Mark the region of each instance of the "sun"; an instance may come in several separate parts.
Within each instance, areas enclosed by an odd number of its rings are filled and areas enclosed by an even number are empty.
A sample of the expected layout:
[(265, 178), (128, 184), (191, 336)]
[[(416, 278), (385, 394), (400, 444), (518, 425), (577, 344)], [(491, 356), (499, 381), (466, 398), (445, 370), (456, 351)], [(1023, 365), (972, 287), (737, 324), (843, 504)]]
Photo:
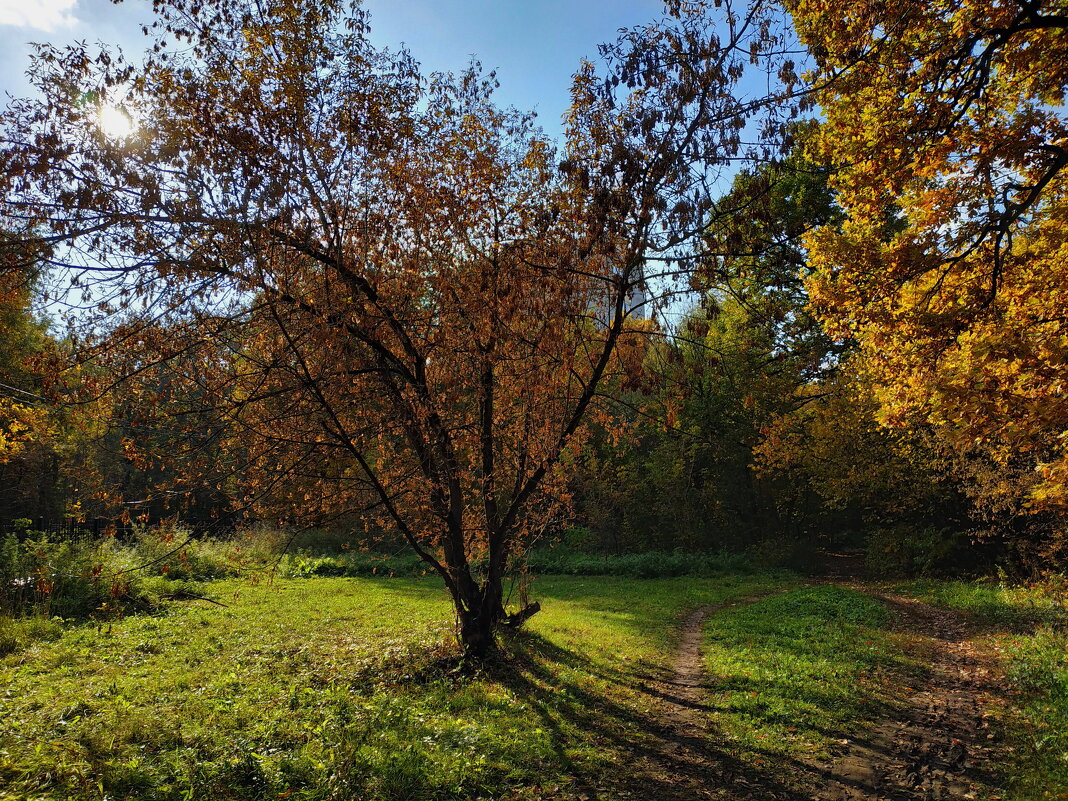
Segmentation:
[(118, 105), (106, 104), (99, 108), (97, 116), (97, 123), (100, 129), (109, 139), (126, 139), (138, 130), (136, 123), (130, 114)]

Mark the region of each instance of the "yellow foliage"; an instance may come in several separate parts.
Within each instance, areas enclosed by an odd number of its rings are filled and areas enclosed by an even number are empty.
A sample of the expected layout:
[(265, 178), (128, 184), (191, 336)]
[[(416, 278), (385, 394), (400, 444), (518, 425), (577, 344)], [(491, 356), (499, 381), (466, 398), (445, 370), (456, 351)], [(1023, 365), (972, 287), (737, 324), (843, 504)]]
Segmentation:
[(960, 453), (980, 450), (987, 461), (1028, 477), (1012, 489), (1016, 504), (1033, 510), (1068, 509), (1068, 472), (1065, 436), (1068, 425), (1068, 217), (1068, 123), (1060, 105), (1068, 73), (1068, 36), (1029, 4), (975, 0), (953, 4), (878, 4), (861, 0), (834, 4), (821, 0), (799, 0), (790, 4), (800, 33), (817, 58), (819, 78), (829, 78), (818, 98), (827, 119), (814, 145), (819, 157), (838, 166), (833, 185), (849, 218), (840, 230), (818, 229), (807, 239), (814, 276), (809, 286), (814, 307), (832, 334), (858, 340), (865, 371), (872, 377), (882, 420), (889, 425), (932, 424)]
[(20, 455), (34, 443), (51, 436), (52, 432), (46, 411), (6, 399), (0, 399), (0, 464), (6, 463)]

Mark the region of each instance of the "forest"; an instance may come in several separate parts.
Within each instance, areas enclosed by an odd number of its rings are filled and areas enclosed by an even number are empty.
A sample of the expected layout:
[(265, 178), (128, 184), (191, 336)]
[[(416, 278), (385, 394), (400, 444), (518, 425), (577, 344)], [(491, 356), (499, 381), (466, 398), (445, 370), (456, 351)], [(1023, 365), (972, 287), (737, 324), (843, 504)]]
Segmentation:
[(872, 799), (1055, 799), (1068, 795), (1068, 24), (1064, 0), (667, 2), (649, 22), (605, 33), (596, 58), (575, 63), (562, 132), (498, 101), (498, 76), (475, 59), (453, 72), (425, 71), (417, 53), (373, 38), (374, 18), (359, 0), (154, 0), (141, 54), (87, 42), (34, 45), (27, 96), (7, 98), (0, 124), (0, 799)]

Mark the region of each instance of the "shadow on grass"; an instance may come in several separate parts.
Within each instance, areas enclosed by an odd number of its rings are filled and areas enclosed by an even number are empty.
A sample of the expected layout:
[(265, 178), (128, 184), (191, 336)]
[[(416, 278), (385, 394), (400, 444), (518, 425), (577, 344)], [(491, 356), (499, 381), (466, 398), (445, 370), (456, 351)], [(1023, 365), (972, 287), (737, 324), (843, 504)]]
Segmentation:
[[(776, 761), (775, 769), (762, 768), (751, 761), (752, 751), (742, 755), (723, 745), (725, 739), (712, 728), (680, 726), (678, 720), (663, 716), (664, 703), (688, 706), (706, 721), (710, 709), (675, 693), (670, 682), (651, 682), (633, 672), (599, 665), (534, 633), (522, 632), (510, 639), (511, 658), (495, 667), (492, 677), (527, 701), (540, 717), (540, 725), (550, 733), (561, 768), (574, 779), (573, 796), (599, 800), (630, 798), (654, 801), (687, 801), (707, 798), (717, 793), (726, 798), (809, 799), (783, 778), (783, 757), (769, 752), (763, 754), (767, 762)], [(630, 703), (609, 696), (597, 682), (610, 683), (623, 690)], [(791, 760), (790, 769), (811, 771), (813, 767)]]
[[(590, 657), (527, 630), (509, 640), (510, 658), (497, 666), (491, 677), (529, 703), (550, 735), (561, 771), (574, 779), (570, 798), (687, 801), (710, 798), (790, 800), (833, 798), (916, 800), (927, 796), (906, 776), (914, 759), (900, 737), (901, 727), (929, 727), (928, 711), (902, 701), (919, 685), (938, 695), (958, 692), (955, 680), (921, 666), (891, 639), (878, 640), (896, 630), (891, 615), (856, 611), (861, 594), (828, 587), (801, 589), (724, 613), (720, 630), (724, 646), (759, 653), (778, 668), (764, 678), (727, 673), (704, 684), (706, 702), (672, 681), (665, 669), (643, 672), (640, 665)], [(928, 769), (942, 769), (941, 739), (958, 742), (934, 732), (924, 746)], [(823, 742), (843, 758), (817, 758), (812, 749), (775, 741), (788, 735), (809, 743)], [(716, 726), (716, 715), (726, 715), (755, 736), (738, 741)], [(968, 768), (971, 779), (992, 786), (984, 770)], [(833, 634), (839, 638), (831, 648), (820, 646), (819, 639)], [(801, 679), (790, 674), (793, 666), (807, 672)], [(870, 676), (867, 685), (857, 681), (862, 674)], [(861, 632), (871, 632), (873, 646)], [(827, 673), (811, 672), (821, 665)]]

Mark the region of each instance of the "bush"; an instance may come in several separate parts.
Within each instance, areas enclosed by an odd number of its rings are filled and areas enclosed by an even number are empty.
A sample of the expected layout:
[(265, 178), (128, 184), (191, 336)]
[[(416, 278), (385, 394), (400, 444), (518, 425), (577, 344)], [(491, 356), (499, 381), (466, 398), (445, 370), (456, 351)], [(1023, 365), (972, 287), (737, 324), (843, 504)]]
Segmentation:
[(285, 555), (279, 564), (279, 571), (283, 576), (296, 578), (314, 576), (347, 577), (386, 576), (415, 576), (425, 574), (429, 568), (415, 553), (405, 551), (399, 554), (389, 555), (370, 552), (352, 552), (331, 556), (317, 556), (305, 551)]
[(351, 532), (346, 531), (316, 528), (310, 528), (291, 534), (287, 532), (278, 552), (279, 555), (285, 551), (287, 544), (290, 551), (301, 551), (321, 556), (342, 554), (351, 550), (354, 542), (359, 539)]
[(90, 544), (50, 541), (45, 535), (28, 532), (27, 539), (21, 540), (14, 535), (8, 535), (0, 545), (0, 614), (15, 617), (37, 615), (67, 617), (86, 617), (95, 613), (113, 610), (131, 603), (144, 603), (138, 575), (130, 570), (135, 566), (134, 554), (109, 539)]
[(683, 576), (708, 576), (726, 573), (750, 572), (754, 569), (751, 561), (744, 555), (725, 553), (696, 553), (655, 551), (642, 553), (611, 555), (607, 554), (597, 555), (572, 551), (560, 548), (544, 548), (531, 551), (528, 558), (529, 569), (534, 573), (545, 575), (611, 575), (638, 578), (653, 578)]
[[(544, 575), (609, 575), (643, 578), (720, 575), (731, 572), (750, 572), (754, 569), (747, 557), (738, 554), (714, 553), (655, 552), (613, 555), (601, 555), (578, 552), (562, 548), (534, 549), (528, 556), (528, 565), (531, 572)], [(282, 576), (295, 578), (312, 576), (353, 577), (382, 576), (416, 576), (426, 574), (429, 568), (416, 554), (406, 551), (391, 555), (355, 551), (333, 556), (318, 556), (304, 551), (285, 555), (278, 566)]]
[(259, 566), (267, 559), (245, 553), (240, 538), (215, 539), (211, 538), (195, 539), (188, 530), (168, 528), (139, 532), (131, 544), (140, 562), (149, 573), (165, 576), (170, 579), (199, 581), (238, 576), (248, 566)]
[(948, 529), (930, 526), (900, 525), (872, 530), (867, 541), (865, 559), (867, 568), (873, 576), (909, 577), (960, 573), (961, 566), (969, 561), (970, 557), (967, 553), (967, 539), (961, 534)]

